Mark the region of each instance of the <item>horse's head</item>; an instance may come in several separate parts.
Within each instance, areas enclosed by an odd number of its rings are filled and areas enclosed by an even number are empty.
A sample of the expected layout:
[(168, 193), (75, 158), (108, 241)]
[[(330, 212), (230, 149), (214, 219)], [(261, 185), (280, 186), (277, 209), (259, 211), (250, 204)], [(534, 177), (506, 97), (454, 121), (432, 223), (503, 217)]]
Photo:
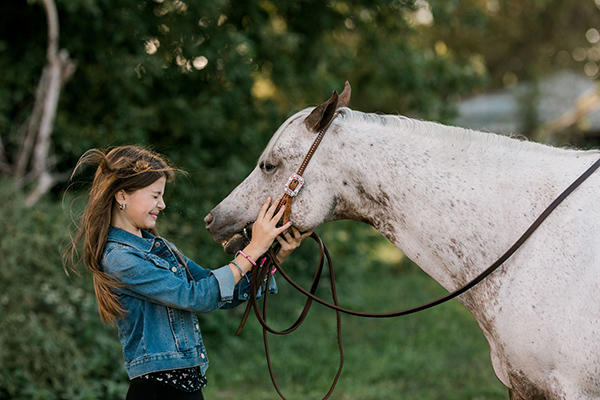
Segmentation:
[[(226, 252), (233, 253), (245, 246), (249, 226), (256, 217), (261, 206), (268, 196), (274, 199), (283, 197), (284, 187), (290, 175), (297, 171), (319, 131), (330, 124), (335, 117), (337, 108), (347, 106), (350, 98), (350, 87), (347, 81), (344, 90), (339, 96), (334, 92), (330, 99), (313, 109), (306, 109), (295, 114), (280, 126), (268, 144), (251, 174), (208, 214), (205, 219), (207, 228), (215, 240), (222, 243)], [(294, 199), (290, 219), (300, 231), (312, 230), (326, 221), (335, 219), (335, 191), (332, 185), (340, 184), (330, 178), (331, 171), (325, 173), (336, 161), (328, 146), (331, 141), (327, 133), (323, 139), (321, 146), (315, 153), (303, 176), (306, 182), (298, 196)], [(331, 129), (335, 134), (335, 127), (333, 123)]]

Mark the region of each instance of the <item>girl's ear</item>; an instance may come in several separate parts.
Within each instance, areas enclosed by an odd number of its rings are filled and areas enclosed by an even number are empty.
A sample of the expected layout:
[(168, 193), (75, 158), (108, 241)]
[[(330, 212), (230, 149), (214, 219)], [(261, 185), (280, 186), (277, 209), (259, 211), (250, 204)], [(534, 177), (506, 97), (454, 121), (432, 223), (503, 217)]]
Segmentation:
[(115, 199), (120, 205), (124, 204), (124, 203), (126, 199), (125, 192), (124, 190), (119, 190), (115, 195)]

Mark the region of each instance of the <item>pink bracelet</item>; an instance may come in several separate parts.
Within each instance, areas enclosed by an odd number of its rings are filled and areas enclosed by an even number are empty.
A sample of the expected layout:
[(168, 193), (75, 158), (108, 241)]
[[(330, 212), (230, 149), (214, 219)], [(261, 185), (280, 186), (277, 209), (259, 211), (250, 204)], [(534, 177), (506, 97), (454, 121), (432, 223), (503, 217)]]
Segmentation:
[(254, 266), (256, 266), (256, 262), (253, 260), (246, 254), (242, 251), (241, 250), (236, 253), (236, 258), (238, 254), (243, 256), (245, 258)]

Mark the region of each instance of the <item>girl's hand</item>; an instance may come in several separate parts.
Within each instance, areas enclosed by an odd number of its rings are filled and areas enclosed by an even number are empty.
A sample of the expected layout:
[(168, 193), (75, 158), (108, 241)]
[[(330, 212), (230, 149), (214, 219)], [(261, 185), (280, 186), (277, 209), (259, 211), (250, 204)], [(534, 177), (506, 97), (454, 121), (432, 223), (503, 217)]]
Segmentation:
[(281, 235), (276, 238), (281, 246), (280, 250), (277, 254), (276, 259), (277, 263), (280, 264), (300, 245), (303, 240), (312, 234), (312, 231), (306, 232), (303, 235), (296, 227), (291, 227)]
[(256, 259), (266, 252), (277, 237), (291, 226), (291, 221), (280, 227), (276, 227), (282, 217), (285, 209), (283, 207), (276, 211), (279, 199), (271, 203), (271, 199), (269, 196), (261, 208), (252, 229), (252, 239), (250, 244), (246, 247), (245, 251)]

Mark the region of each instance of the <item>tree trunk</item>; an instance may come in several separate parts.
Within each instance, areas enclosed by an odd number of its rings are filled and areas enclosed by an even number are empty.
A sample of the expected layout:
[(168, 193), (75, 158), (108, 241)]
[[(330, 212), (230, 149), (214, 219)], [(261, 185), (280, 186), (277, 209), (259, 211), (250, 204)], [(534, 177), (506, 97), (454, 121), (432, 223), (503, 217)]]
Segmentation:
[(75, 64), (70, 59), (67, 50), (58, 51), (59, 33), (59, 25), (58, 16), (54, 0), (43, 0), (48, 24), (48, 35), (47, 64), (44, 69), (37, 88), (35, 103), (32, 114), (29, 120), (25, 135), (21, 144), (15, 172), (16, 183), (19, 187), (32, 182), (35, 186), (26, 199), (26, 205), (32, 206), (57, 183), (66, 179), (64, 174), (54, 175), (49, 171), (54, 167), (51, 154), (51, 136), (57, 109), (61, 89), (66, 81), (72, 76), (75, 70)]

